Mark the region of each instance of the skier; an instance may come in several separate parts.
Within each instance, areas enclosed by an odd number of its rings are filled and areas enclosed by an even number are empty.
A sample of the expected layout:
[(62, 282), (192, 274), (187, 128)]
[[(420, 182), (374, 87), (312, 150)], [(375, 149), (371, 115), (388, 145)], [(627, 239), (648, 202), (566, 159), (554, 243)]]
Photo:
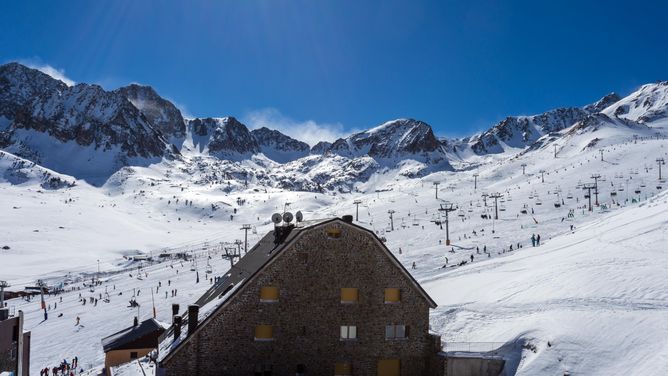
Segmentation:
[(78, 315), (76, 318), (76, 322), (75, 326), (79, 326), (80, 324), (80, 318)]
[(531, 238), (532, 246), (535, 247), (536, 245), (536, 238), (535, 234), (532, 234)]
[(471, 262), (473, 262), (474, 258), (473, 254), (471, 254), (470, 257)]
[(540, 246), (540, 234), (538, 234), (536, 238), (536, 245), (539, 246)]
[(416, 264), (414, 261), (412, 264), (412, 269), (416, 269)]

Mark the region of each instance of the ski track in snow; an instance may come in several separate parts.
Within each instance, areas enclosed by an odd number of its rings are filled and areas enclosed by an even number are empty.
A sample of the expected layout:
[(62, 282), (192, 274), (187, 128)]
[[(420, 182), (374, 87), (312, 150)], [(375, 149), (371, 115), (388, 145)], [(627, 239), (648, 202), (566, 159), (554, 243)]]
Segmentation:
[[(130, 325), (137, 311), (126, 306), (135, 289), (141, 289), (139, 318), (150, 318), (152, 288), (159, 321), (171, 321), (171, 303), (181, 303), (181, 312), (210, 286), (203, 273), (206, 257), (199, 258), (200, 284), (187, 263), (162, 263), (145, 267), (148, 276), (139, 281), (131, 270), (139, 264), (123, 260), (121, 256), (139, 252), (156, 254), (166, 246), (212, 253), (213, 276), (225, 273), (230, 263), (220, 258), (219, 243), (242, 239), (241, 223), (251, 223), (257, 231), (249, 234), (249, 248), (271, 227), (270, 214), (284, 210), (301, 210), (307, 219), (355, 213), (353, 199), (361, 199), (359, 223), (386, 238), (388, 247), (440, 305), (431, 314), (431, 329), (442, 336), (444, 342), (488, 342), (532, 344), (536, 351), (516, 346), (509, 353), (520, 375), (556, 374), (617, 375), (658, 375), (668, 368), (668, 277), (668, 255), (664, 247), (668, 230), (668, 194), (657, 190), (655, 157), (666, 156), (667, 140), (604, 144), (606, 161), (600, 162), (598, 149), (582, 151), (592, 136), (568, 140), (554, 159), (550, 145), (516, 159), (512, 153), (486, 157), (462, 172), (437, 172), (422, 179), (408, 179), (390, 169), (357, 186), (367, 193), (321, 194), (238, 186), (228, 193), (221, 184), (197, 184), (173, 162), (120, 172), (99, 189), (80, 181), (72, 188), (45, 190), (36, 176), (16, 185), (0, 178), (0, 208), (9, 215), (0, 216), (0, 245), (9, 245), (10, 250), (0, 250), (2, 274), (15, 288), (33, 284), (39, 277), (54, 285), (65, 279), (94, 276), (99, 262), (105, 283), (91, 292), (87, 289), (62, 294), (63, 302), (47, 296), (47, 304), (58, 304), (45, 322), (37, 301), (8, 300), (9, 308), (26, 312), (26, 328), (32, 331), (31, 373), (77, 355), (85, 368), (96, 368), (104, 363), (100, 339)], [(610, 189), (626, 188), (617, 193), (622, 205), (607, 212), (583, 210), (583, 190), (575, 188), (579, 181), (588, 182), (592, 172), (605, 175), (599, 200), (611, 205)], [(430, 221), (438, 215), (439, 200), (434, 197), (433, 181), (440, 181), (439, 198), (457, 203), (462, 211), (451, 212), (450, 225), (453, 253), (443, 243), (445, 232)], [(480, 219), (481, 213), (492, 214), (492, 208), (482, 206), (481, 192), (504, 192), (503, 210), (498, 221)], [(77, 296), (98, 296), (107, 288), (112, 302), (82, 305)], [(642, 181), (641, 204), (623, 201)], [(536, 225), (529, 215), (518, 214), (524, 203), (535, 210)], [(541, 247), (531, 247), (531, 233), (541, 233)], [(389, 231), (388, 209), (394, 209), (394, 231)], [(554, 207), (556, 189), (565, 203), (560, 209)], [(474, 193), (472, 173), (479, 173), (479, 189)], [(178, 297), (164, 296), (164, 290), (178, 289)], [(575, 209), (575, 218), (562, 221), (569, 209)], [(474, 250), (487, 245), (491, 258)], [(539, 170), (546, 170), (545, 183), (541, 183)], [(527, 175), (522, 175), (521, 162), (527, 164)], [(530, 198), (536, 192), (543, 205)], [(462, 261), (469, 261), (465, 266), (453, 267)], [(79, 315), (82, 325), (73, 325)], [(247, 201), (238, 206), (237, 197)], [(513, 243), (513, 252), (504, 252)], [(163, 286), (155, 293), (159, 280)]]

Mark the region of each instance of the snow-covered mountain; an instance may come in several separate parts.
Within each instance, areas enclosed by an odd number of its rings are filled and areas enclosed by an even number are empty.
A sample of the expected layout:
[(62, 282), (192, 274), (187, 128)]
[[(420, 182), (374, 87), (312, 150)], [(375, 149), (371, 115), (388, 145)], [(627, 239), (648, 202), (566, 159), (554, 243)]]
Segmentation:
[(145, 165), (158, 162), (164, 157), (171, 157), (173, 153), (162, 135), (135, 106), (119, 93), (106, 91), (97, 85), (78, 84), (70, 87), (36, 70), (17, 64), (8, 64), (0, 68), (0, 107), (2, 114), (0, 121), (0, 145), (4, 150), (56, 171), (97, 183), (102, 182), (110, 175), (122, 167), (130, 165)]
[(193, 146), (195, 146), (200, 153), (207, 153), (220, 159), (226, 159), (235, 160), (248, 159), (253, 155), (260, 153), (260, 148), (256, 140), (246, 126), (233, 117), (225, 117), (223, 118), (196, 118), (188, 121), (188, 128), (191, 135)]
[(445, 155), (438, 140), (435, 136), (431, 127), (424, 122), (412, 119), (396, 119), (365, 131), (354, 134), (346, 138), (336, 140), (326, 151), (335, 154), (348, 157), (358, 157), (366, 155), (379, 160), (389, 159), (414, 158), (426, 161), (439, 162), (445, 159)]
[(258, 144), (262, 153), (272, 160), (280, 163), (284, 163), (305, 157), (310, 154), (310, 148), (308, 144), (290, 137), (276, 130), (272, 130), (265, 127), (252, 130), (251, 133)]
[(149, 121), (155, 129), (159, 130), (168, 140), (177, 142), (186, 136), (186, 127), (184, 119), (180, 111), (174, 104), (158, 95), (152, 87), (132, 84), (121, 88), (114, 90), (127, 98)]
[(592, 147), (601, 141), (600, 129), (615, 129), (626, 137), (650, 135), (668, 126), (668, 81), (645, 85), (636, 92), (624, 98), (612, 92), (593, 104), (582, 107), (559, 108), (531, 116), (510, 116), (482, 133), (459, 140), (437, 138), (429, 124), (415, 119), (397, 119), (332, 142), (323, 141), (311, 146), (268, 127), (252, 130), (233, 117), (184, 119), (177, 107), (150, 87), (134, 84), (108, 92), (96, 85), (79, 84), (71, 87), (43, 73), (16, 63), (0, 66), (0, 149), (52, 170), (100, 185), (123, 167), (167, 163), (176, 157), (184, 170), (199, 172), (194, 181), (206, 182), (227, 180), (246, 185), (249, 179), (266, 186), (298, 190), (318, 190), (325, 189), (349, 191), (359, 184), (365, 184), (377, 174), (392, 171), (400, 176), (421, 177), (436, 171), (452, 171), (455, 160), (460, 167), (470, 165), (469, 159), (511, 153), (529, 153), (560, 141), (567, 142), (576, 135), (590, 139), (584, 144)]
[(644, 123), (652, 123), (661, 120), (665, 120), (668, 116), (668, 81), (661, 81), (657, 83), (644, 85), (637, 91), (605, 108), (602, 112), (608, 116), (622, 118)]

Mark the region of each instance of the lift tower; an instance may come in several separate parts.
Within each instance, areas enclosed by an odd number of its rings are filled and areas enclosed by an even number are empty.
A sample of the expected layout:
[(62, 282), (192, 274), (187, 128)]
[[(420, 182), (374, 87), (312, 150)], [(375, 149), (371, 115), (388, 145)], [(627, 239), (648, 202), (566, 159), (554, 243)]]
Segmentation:
[(598, 197), (599, 192), (598, 187), (598, 181), (601, 177), (601, 175), (599, 174), (592, 174), (591, 178), (594, 179), (594, 187), (595, 185), (594, 193), (596, 198), (595, 203), (596, 206), (599, 206)]
[(498, 220), (498, 199), (504, 196), (502, 194), (497, 192), (490, 195), (489, 196), (490, 198), (494, 198), (495, 216), (495, 220)]
[(362, 202), (361, 200), (357, 199), (355, 200), (354, 200), (353, 204), (356, 205), (356, 217), (355, 221), (358, 222), (359, 222), (359, 206)]
[(445, 212), (446, 236), (446, 246), (448, 246), (451, 244), (449, 236), (449, 215), (448, 217), (449, 212), (456, 210), (456, 209), (453, 204), (449, 202), (446, 202), (441, 204), (439, 209), (438, 210), (438, 211), (443, 212)]

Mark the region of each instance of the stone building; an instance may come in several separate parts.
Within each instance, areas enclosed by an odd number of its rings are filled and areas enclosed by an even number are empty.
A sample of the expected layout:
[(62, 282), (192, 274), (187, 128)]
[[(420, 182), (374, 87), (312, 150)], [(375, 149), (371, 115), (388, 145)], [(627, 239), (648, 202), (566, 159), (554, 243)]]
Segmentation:
[(434, 302), (373, 232), (352, 223), (352, 216), (327, 220), (278, 226), (261, 239), (239, 262), (193, 305), (183, 317), (175, 316), (175, 322), (163, 337), (159, 350), (159, 367), (167, 376), (186, 375), (407, 375), (415, 376), (443, 374), (443, 361), (440, 354), (440, 337), (429, 334), (429, 309), (437, 307)]
[(23, 322), (23, 314), (20, 310), (17, 316), (9, 316), (9, 309), (2, 307), (0, 310), (0, 374), (5, 374), (26, 376), (29, 375), (30, 363), (30, 349), (31, 331), (24, 331)]

